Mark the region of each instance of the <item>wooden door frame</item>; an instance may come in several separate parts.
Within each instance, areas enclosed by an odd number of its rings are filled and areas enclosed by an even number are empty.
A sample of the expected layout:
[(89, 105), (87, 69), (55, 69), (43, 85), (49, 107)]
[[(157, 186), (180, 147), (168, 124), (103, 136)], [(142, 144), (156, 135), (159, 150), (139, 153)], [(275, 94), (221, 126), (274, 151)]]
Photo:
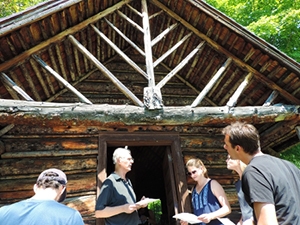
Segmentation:
[[(170, 178), (175, 180), (177, 200), (178, 204), (177, 207), (175, 204), (175, 212), (190, 212), (191, 208), (189, 198), (186, 177), (181, 149), (180, 141), (180, 137), (178, 133), (170, 133), (150, 132), (144, 133), (146, 132), (135, 133), (112, 132), (108, 133), (99, 134), (98, 164), (97, 165), (97, 193), (96, 200), (99, 194), (102, 183), (107, 177), (106, 167), (107, 169), (107, 147), (110, 146), (145, 146), (170, 146), (172, 158), (171, 160), (173, 165), (173, 177)], [(97, 225), (101, 224), (100, 220), (97, 220)]]

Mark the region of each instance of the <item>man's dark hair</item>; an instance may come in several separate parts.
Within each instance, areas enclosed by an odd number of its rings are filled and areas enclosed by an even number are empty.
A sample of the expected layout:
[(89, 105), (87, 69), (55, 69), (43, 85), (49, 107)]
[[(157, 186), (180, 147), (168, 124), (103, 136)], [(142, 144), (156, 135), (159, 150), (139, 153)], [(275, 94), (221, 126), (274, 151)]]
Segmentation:
[(241, 146), (244, 150), (244, 152), (250, 155), (254, 155), (259, 149), (260, 151), (260, 139), (259, 134), (257, 130), (253, 125), (242, 122), (237, 121), (228, 126), (224, 128), (222, 133), (229, 136), (229, 140), (233, 148), (238, 145)]

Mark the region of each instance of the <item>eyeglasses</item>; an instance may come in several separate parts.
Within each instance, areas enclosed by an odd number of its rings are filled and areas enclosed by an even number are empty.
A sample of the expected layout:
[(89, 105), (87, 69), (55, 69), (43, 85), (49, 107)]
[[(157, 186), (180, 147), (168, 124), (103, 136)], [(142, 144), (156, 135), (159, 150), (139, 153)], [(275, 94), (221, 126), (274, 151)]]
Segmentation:
[(186, 173), (190, 176), (193, 174), (194, 174), (198, 171), (196, 170), (194, 170), (191, 172)]
[(130, 157), (131, 158), (121, 157), (123, 159), (128, 159), (126, 160), (134, 162), (134, 159)]

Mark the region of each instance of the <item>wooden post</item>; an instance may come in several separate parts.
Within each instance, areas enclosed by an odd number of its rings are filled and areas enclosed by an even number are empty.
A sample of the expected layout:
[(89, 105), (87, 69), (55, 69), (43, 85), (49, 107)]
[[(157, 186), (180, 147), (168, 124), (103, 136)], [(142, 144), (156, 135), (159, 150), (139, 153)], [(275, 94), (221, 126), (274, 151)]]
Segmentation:
[(149, 109), (161, 109), (163, 105), (161, 93), (161, 90), (155, 86), (154, 69), (153, 65), (152, 50), (151, 39), (150, 30), (149, 19), (148, 15), (147, 2), (146, 0), (142, 0), (142, 9), (143, 21), (144, 39), (144, 43), (146, 58), (145, 56), (147, 75), (148, 73), (148, 87), (144, 88), (144, 102), (145, 106)]

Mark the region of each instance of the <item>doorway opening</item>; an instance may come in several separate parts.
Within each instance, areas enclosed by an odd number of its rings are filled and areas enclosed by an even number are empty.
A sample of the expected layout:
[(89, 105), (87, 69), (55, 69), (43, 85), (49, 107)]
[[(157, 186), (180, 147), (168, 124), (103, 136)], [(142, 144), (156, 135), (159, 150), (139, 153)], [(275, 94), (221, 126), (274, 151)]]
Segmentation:
[[(163, 163), (164, 157), (166, 153), (166, 146), (128, 146), (128, 148), (131, 152), (132, 157), (134, 158), (134, 162), (131, 171), (127, 173), (127, 177), (131, 180), (136, 196), (138, 202), (143, 196), (151, 198), (160, 199), (161, 205), (161, 212), (155, 212), (155, 217), (159, 219), (160, 224), (164, 224), (163, 222), (168, 212), (167, 207), (167, 202), (164, 179), (163, 170)], [(107, 175), (111, 174), (114, 170), (114, 166), (112, 160), (112, 155), (116, 147), (108, 146), (107, 149)], [(157, 216), (157, 213), (162, 214)], [(120, 147), (125, 147), (123, 146), (117, 146)]]
[[(102, 183), (107, 176), (114, 171), (114, 165), (112, 161), (112, 154), (117, 147), (121, 147), (128, 146), (134, 159), (134, 163), (131, 170), (127, 175), (131, 181), (138, 201), (143, 196), (151, 198), (156, 198), (161, 200), (161, 215), (159, 215), (159, 220), (160, 224), (176, 224), (176, 221), (171, 217), (176, 213), (190, 210), (190, 206), (187, 200), (188, 195), (185, 172), (180, 146), (179, 136), (176, 134), (161, 134), (145, 133), (123, 134), (117, 133), (111, 134), (107, 134), (100, 135), (99, 142), (98, 175), (97, 197)], [(97, 225), (102, 223), (97, 221)]]

